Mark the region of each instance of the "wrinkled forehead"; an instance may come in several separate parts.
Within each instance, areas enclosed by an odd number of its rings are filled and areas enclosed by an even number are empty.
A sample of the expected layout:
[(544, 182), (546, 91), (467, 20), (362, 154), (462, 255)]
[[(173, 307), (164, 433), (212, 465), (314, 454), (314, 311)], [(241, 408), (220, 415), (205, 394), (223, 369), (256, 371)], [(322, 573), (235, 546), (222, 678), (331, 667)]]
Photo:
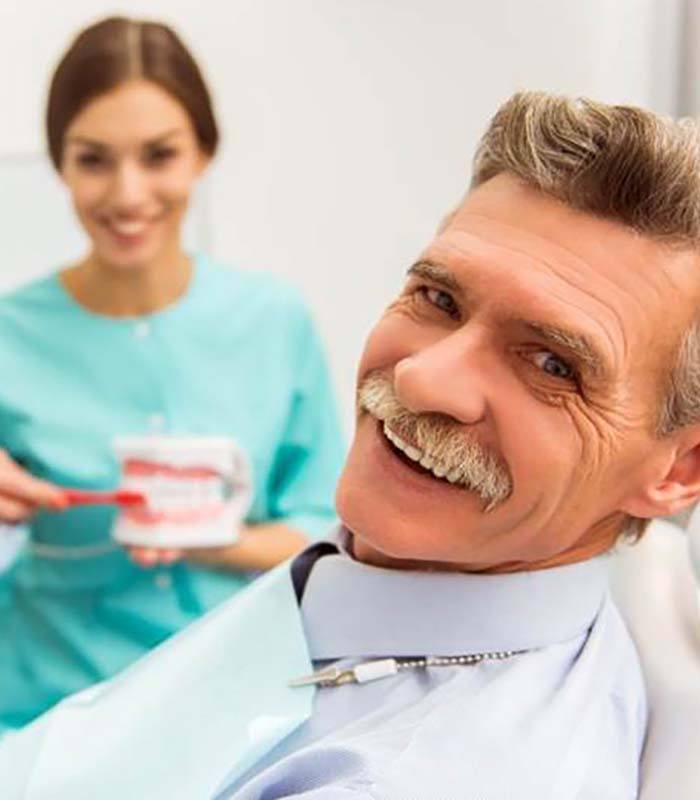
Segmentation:
[(623, 225), (578, 211), (523, 185), (510, 176), (500, 175), (474, 190), (445, 221), (421, 257), (445, 266), (469, 292), (483, 295), (482, 300), (507, 306), (514, 304), (544, 318), (543, 323), (560, 325), (568, 320), (587, 329), (584, 333), (597, 337), (616, 362), (637, 356), (637, 346), (649, 354), (675, 348), (700, 308), (700, 258), (696, 250), (677, 248), (640, 234)]

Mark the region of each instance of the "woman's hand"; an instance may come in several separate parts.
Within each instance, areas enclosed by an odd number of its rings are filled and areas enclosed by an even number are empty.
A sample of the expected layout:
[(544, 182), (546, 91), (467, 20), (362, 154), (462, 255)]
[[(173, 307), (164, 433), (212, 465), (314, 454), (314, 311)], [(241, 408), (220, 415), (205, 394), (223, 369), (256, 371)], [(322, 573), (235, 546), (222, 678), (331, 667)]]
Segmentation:
[(272, 523), (253, 526), (243, 529), (237, 541), (229, 545), (218, 547), (178, 549), (164, 548), (132, 547), (128, 548), (131, 558), (142, 567), (152, 567), (160, 565), (170, 565), (181, 559), (185, 559), (194, 563), (223, 570), (238, 571), (249, 571), (268, 570), (301, 551), (308, 543), (306, 536), (301, 532), (282, 523)]
[(165, 565), (170, 565), (182, 559), (187, 551), (181, 549), (128, 546), (126, 549), (131, 559), (140, 566), (146, 568)]
[(29, 518), (41, 508), (49, 508), (60, 511), (66, 507), (66, 502), (60, 489), (53, 485), (35, 477), (21, 467), (9, 456), (5, 450), (0, 448), (0, 522), (8, 524), (14, 524), (22, 522)]

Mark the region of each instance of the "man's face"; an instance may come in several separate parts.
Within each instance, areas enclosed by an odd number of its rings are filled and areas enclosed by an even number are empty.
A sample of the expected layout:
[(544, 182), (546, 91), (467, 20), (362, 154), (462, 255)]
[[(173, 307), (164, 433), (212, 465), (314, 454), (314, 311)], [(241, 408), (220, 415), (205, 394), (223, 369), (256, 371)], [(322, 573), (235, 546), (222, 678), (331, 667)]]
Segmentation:
[(524, 568), (580, 560), (611, 546), (627, 514), (643, 515), (654, 487), (668, 473), (679, 453), (675, 438), (659, 439), (654, 433), (662, 385), (698, 301), (697, 256), (662, 245), (619, 225), (571, 209), (501, 174), (469, 194), (409, 272), (405, 287), (372, 331), (359, 366), (357, 431), (337, 494), (339, 514), (354, 535), (356, 557), (376, 563), (425, 562), (469, 569)]

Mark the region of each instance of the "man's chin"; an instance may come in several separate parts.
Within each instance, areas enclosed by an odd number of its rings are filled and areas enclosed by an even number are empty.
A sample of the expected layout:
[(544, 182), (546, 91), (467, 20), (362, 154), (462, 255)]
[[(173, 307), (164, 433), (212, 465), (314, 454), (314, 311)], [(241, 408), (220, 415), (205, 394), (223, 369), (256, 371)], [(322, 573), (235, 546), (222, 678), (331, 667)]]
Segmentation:
[(397, 564), (461, 563), (472, 558), (478, 550), (488, 548), (494, 533), (503, 522), (501, 510), (509, 501), (492, 511), (485, 511), (483, 501), (478, 494), (415, 471), (403, 463), (392, 451), (379, 430), (377, 421), (369, 415), (363, 415), (359, 421), (355, 436), (337, 487), (336, 506), (339, 517), (347, 528), (354, 533), (358, 549), (355, 557), (368, 563)]
[(364, 537), (351, 532), (351, 550), (352, 554), (355, 559), (364, 563), (380, 567), (393, 568), (411, 568), (414, 562), (409, 559), (403, 559), (392, 556), (378, 549)]
[(464, 519), (458, 537), (443, 521), (432, 518), (420, 519), (402, 516), (399, 509), (392, 509), (367, 502), (362, 502), (362, 498), (344, 490), (341, 479), (337, 496), (337, 509), (340, 520), (351, 535), (352, 555), (359, 561), (377, 566), (399, 569), (462, 569), (463, 561), (456, 562), (454, 558), (469, 559), (469, 547), (465, 547), (469, 541), (476, 541), (479, 536), (471, 537), (470, 528), (475, 534), (479, 529), (479, 521)]
[(489, 565), (470, 555), (468, 547), (459, 560), (455, 560), (456, 552), (444, 553), (438, 548), (429, 547), (426, 549), (423, 542), (412, 541), (406, 537), (388, 537), (385, 530), (380, 536), (368, 531), (356, 532), (351, 529), (351, 553), (357, 561), (383, 568), (403, 570), (460, 572), (480, 571)]

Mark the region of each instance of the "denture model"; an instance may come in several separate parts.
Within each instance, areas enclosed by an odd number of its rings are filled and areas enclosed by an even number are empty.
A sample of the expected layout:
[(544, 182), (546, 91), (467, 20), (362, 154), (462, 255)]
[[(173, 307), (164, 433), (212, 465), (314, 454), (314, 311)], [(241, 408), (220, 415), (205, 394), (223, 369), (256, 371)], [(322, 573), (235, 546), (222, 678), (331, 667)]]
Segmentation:
[(122, 505), (113, 533), (114, 537), (124, 544), (170, 547), (195, 547), (220, 545), (234, 542), (252, 500), (252, 477), (248, 459), (232, 439), (217, 437), (143, 436), (116, 439), (115, 447), (122, 469), (121, 489), (141, 494), (147, 502)]

